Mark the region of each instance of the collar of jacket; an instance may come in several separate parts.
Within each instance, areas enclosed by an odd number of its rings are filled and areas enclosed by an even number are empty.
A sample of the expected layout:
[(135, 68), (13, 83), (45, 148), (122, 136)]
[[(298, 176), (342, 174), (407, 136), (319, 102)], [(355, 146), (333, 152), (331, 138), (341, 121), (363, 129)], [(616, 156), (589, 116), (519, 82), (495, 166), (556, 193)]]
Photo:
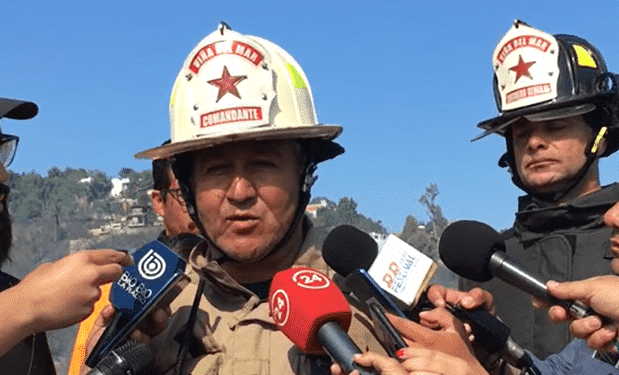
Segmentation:
[(519, 210), (516, 214), (516, 218), (515, 227), (523, 231), (529, 231), (537, 233), (547, 233), (558, 230), (574, 228), (586, 229), (603, 226), (603, 214), (619, 200), (619, 184), (615, 183), (604, 187), (599, 191), (583, 196), (561, 205), (556, 205), (536, 199), (528, 195), (519, 198)]

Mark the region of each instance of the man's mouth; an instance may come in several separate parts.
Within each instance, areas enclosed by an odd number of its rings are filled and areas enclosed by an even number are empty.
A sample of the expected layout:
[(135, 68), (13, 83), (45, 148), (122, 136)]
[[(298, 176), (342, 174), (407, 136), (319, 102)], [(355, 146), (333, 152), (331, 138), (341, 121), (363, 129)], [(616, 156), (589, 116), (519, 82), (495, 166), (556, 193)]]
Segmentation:
[(556, 160), (548, 158), (543, 158), (545, 159), (539, 159), (533, 160), (528, 163), (527, 162), (526, 168), (532, 169), (537, 168), (544, 167), (555, 162), (556, 162)]

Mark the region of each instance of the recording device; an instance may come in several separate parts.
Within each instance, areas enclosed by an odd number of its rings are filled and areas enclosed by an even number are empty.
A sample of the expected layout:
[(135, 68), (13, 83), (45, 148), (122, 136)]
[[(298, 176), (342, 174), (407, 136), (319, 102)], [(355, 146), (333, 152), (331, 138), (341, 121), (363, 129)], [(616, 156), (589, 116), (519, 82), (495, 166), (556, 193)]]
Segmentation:
[[(360, 301), (366, 302), (373, 297), (385, 308), (392, 313), (419, 322), (418, 315), (419, 310), (430, 309), (434, 307), (418, 289), (419, 283), (414, 283), (413, 289), (407, 286), (399, 288), (404, 293), (402, 298), (406, 300), (419, 301), (418, 305), (408, 305), (402, 300), (397, 301), (399, 305), (403, 305), (408, 308), (395, 310), (388, 307), (395, 303), (382, 289), (367, 288), (368, 280), (372, 280), (370, 276), (360, 276), (365, 274), (364, 268), (373, 267), (377, 246), (375, 241), (366, 233), (356, 228), (349, 226), (336, 227), (328, 236), (323, 246), (323, 257), (329, 266), (339, 274), (346, 277), (346, 285)], [(447, 305), (446, 308), (457, 318), (470, 325), (477, 342), (490, 354), (499, 353), (513, 365), (520, 366), (525, 352), (509, 337), (510, 329), (491, 314), (484, 310), (468, 311), (453, 305)], [(405, 268), (401, 266), (412, 256), (410, 251), (404, 251), (406, 256), (402, 256), (402, 244), (397, 244), (396, 251), (385, 242), (379, 256), (385, 259), (392, 259), (398, 268)], [(396, 337), (387, 333), (385, 341), (381, 338), (386, 347), (397, 341)], [(423, 266), (422, 270), (429, 270), (433, 267)], [(423, 290), (426, 283), (422, 282)], [(347, 271), (351, 274), (342, 274)], [(390, 302), (384, 303), (385, 299)]]
[(186, 263), (175, 253), (162, 243), (158, 241), (152, 241), (133, 253), (134, 264), (125, 268), (121, 277), (111, 287), (109, 299), (115, 310), (115, 314), (112, 320), (105, 330), (86, 361), (86, 366), (93, 367), (108, 353), (122, 343), (127, 336), (157, 305), (166, 306), (179, 294), (189, 281), (184, 272)]
[(473, 281), (484, 282), (496, 277), (541, 300), (563, 307), (575, 318), (581, 318), (594, 313), (579, 301), (561, 300), (549, 294), (545, 282), (534, 275), (530, 273), (505, 253), (505, 246), (498, 232), (486, 224), (475, 221), (462, 220), (450, 224), (444, 231), (439, 242), (439, 256), (448, 268), (457, 274)]
[(123, 345), (109, 352), (93, 369), (89, 371), (87, 375), (138, 375), (146, 372), (154, 360), (154, 356), (151, 350), (146, 344), (136, 341), (128, 341)]
[(346, 374), (356, 369), (361, 374), (375, 374), (374, 370), (356, 364), (353, 360), (353, 355), (362, 352), (359, 348), (351, 339), (346, 332), (350, 326), (352, 315), (348, 302), (342, 293), (327, 276), (313, 269), (305, 267), (295, 267), (276, 273), (272, 281), (269, 294), (269, 301), (270, 315), (283, 333), (299, 348), (304, 352), (310, 354), (326, 352), (334, 362), (338, 363)]

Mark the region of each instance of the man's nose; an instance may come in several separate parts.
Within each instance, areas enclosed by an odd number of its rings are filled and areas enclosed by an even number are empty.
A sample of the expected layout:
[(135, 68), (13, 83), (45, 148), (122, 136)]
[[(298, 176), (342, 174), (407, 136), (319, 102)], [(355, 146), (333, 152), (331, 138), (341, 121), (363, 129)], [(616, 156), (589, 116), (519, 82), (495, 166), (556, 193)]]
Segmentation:
[(240, 175), (235, 176), (228, 190), (227, 197), (231, 200), (239, 202), (242, 202), (255, 196), (256, 194), (256, 190), (250, 180), (244, 176)]
[(533, 130), (529, 136), (528, 140), (527, 145), (529, 149), (533, 150), (545, 147), (546, 143), (547, 145), (547, 140), (542, 131), (537, 130)]

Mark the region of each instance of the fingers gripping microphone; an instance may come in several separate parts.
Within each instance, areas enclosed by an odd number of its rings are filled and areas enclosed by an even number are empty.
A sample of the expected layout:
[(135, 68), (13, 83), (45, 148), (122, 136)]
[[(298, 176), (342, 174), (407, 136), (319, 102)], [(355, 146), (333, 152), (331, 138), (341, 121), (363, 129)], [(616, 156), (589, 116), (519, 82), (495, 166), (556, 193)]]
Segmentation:
[(282, 332), (298, 347), (305, 353), (320, 353), (324, 350), (334, 361), (340, 365), (346, 374), (357, 369), (360, 374), (376, 374), (372, 370), (358, 365), (353, 360), (353, 355), (362, 352), (346, 333), (351, 323), (352, 315), (349, 305), (344, 296), (327, 276), (313, 269), (304, 267), (297, 267), (278, 272), (274, 277), (270, 288), (269, 299), (270, 314)]
[(486, 224), (480, 222), (463, 220), (452, 223), (444, 231), (439, 242), (439, 256), (448, 268), (457, 274), (473, 281), (484, 282), (496, 277), (541, 300), (564, 307), (574, 318), (581, 318), (591, 314), (590, 310), (584, 305), (577, 301), (561, 300), (549, 294), (546, 286), (546, 282), (531, 274), (505, 253), (505, 246), (498, 232)]
[(152, 241), (133, 253), (134, 265), (125, 268), (121, 277), (112, 285), (109, 299), (115, 310), (115, 316), (105, 330), (85, 362), (87, 366), (94, 367), (110, 351), (120, 345), (127, 336), (157, 305), (165, 306), (173, 300), (187, 284), (188, 280), (184, 273), (185, 263), (179, 256), (159, 241)]

